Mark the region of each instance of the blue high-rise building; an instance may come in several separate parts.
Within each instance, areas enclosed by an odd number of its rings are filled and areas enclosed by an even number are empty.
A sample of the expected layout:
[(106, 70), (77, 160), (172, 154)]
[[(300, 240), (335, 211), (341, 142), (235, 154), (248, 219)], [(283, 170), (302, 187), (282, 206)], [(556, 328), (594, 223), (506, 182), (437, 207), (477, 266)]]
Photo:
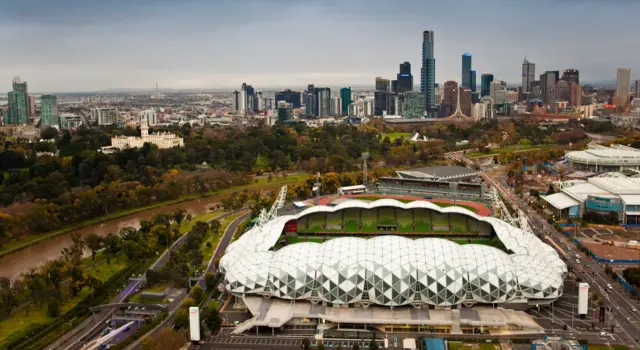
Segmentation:
[(465, 88), (471, 88), (471, 79), (472, 55), (469, 53), (464, 53), (462, 56), (462, 69), (461, 86)]
[(434, 31), (423, 31), (422, 52), (421, 84), (421, 91), (425, 96), (425, 111), (429, 112), (435, 104), (435, 66), (436, 64), (434, 56)]
[(475, 93), (477, 89), (476, 76), (476, 72), (475, 70), (471, 70), (471, 75), (470, 86), (472, 93)]
[(413, 77), (411, 73), (411, 65), (409, 62), (405, 62), (400, 65), (400, 69), (397, 77), (395, 89), (392, 86), (392, 91), (395, 93), (404, 93), (408, 91), (412, 91), (413, 87)]
[(352, 102), (352, 98), (351, 91), (350, 87), (345, 87), (340, 89), (341, 107), (341, 111), (342, 115), (348, 115), (348, 108), (349, 106)]
[(481, 77), (481, 88), (480, 97), (489, 96), (490, 94), (490, 90), (491, 82), (493, 82), (494, 78), (493, 74), (489, 73), (483, 73)]

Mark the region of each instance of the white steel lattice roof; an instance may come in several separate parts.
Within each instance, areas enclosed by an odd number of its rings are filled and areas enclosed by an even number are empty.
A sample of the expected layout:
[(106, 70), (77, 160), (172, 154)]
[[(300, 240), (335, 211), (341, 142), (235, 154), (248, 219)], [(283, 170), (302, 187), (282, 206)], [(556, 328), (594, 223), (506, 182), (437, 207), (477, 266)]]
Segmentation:
[[(334, 207), (318, 206), (307, 209), (298, 214), (279, 217), (262, 226), (251, 229), (229, 246), (220, 263), (220, 270), (225, 273), (225, 286), (234, 295), (259, 294), (286, 299), (313, 299), (336, 304), (348, 304), (360, 302), (391, 306), (410, 304), (452, 305), (465, 302), (500, 303), (518, 299), (541, 299), (554, 300), (562, 294), (563, 279), (567, 271), (566, 266), (555, 251), (535, 236), (493, 217), (481, 217), (466, 209), (459, 207), (441, 208), (431, 202), (421, 201), (403, 203), (390, 199), (384, 199), (373, 202), (348, 201)], [(383, 235), (368, 239), (352, 237), (335, 238), (323, 243), (297, 243), (272, 251), (287, 222), (314, 213), (329, 213), (351, 208), (371, 209), (389, 207), (404, 209), (427, 209), (442, 213), (462, 214), (491, 225), (499, 238), (512, 255), (486, 245), (459, 245), (449, 240), (438, 238), (411, 239), (397, 235)]]

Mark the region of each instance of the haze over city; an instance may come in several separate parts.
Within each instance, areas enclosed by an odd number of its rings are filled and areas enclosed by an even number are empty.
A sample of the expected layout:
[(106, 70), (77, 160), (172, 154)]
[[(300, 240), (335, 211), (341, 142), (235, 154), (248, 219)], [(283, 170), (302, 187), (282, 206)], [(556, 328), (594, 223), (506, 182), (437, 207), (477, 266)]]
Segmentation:
[(0, 81), (4, 90), (9, 90), (12, 78), (18, 75), (30, 82), (30, 90), (36, 92), (90, 91), (113, 88), (152, 89), (157, 81), (162, 88), (185, 89), (237, 88), (244, 80), (262, 88), (283, 87), (301, 88), (310, 82), (325, 85), (373, 85), (375, 76), (393, 77), (400, 62), (409, 61), (419, 70), (421, 54), (420, 47), (422, 30), (434, 30), (435, 37), (436, 81), (458, 80), (460, 75), (460, 54), (471, 52), (478, 74), (489, 72), (511, 84), (518, 84), (521, 78), (520, 66), (525, 55), (535, 62), (539, 71), (579, 68), (584, 83), (615, 83), (617, 67), (628, 67), (635, 71), (640, 70), (640, 46), (631, 44), (629, 26), (640, 9), (640, 2), (623, 0), (595, 1), (542, 1), (530, 2), (497, 0), (477, 1), (465, 0), (441, 2), (409, 0), (403, 1), (360, 0), (294, 1), (271, 0), (215, 1), (129, 1), (89, 2), (76, 0), (61, 2), (28, 0), (0, 4), (0, 43), (5, 49), (0, 58)]

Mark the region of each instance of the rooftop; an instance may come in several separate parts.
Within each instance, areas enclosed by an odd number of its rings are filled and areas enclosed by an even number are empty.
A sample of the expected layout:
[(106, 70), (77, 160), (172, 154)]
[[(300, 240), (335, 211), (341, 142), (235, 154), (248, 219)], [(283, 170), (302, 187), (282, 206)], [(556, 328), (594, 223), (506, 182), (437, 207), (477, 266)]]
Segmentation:
[(429, 167), (417, 168), (411, 169), (404, 171), (398, 171), (399, 174), (405, 173), (412, 177), (440, 178), (444, 177), (453, 176), (457, 176), (465, 174), (472, 174), (476, 172), (475, 170), (461, 166), (431, 166)]
[(606, 190), (599, 187), (591, 183), (580, 184), (576, 185), (563, 189), (563, 193), (564, 192), (576, 200), (581, 201), (585, 201), (589, 195), (611, 196), (611, 193)]
[(597, 177), (587, 179), (590, 183), (611, 193), (617, 195), (640, 195), (640, 178), (615, 178)]

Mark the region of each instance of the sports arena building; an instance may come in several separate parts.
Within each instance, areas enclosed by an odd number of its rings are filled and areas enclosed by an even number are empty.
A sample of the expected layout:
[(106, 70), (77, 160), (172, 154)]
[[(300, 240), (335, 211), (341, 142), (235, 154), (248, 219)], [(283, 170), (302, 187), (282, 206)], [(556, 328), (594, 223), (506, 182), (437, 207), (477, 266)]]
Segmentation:
[(566, 152), (566, 161), (573, 167), (577, 169), (588, 170), (599, 172), (616, 171), (622, 171), (631, 169), (640, 170), (640, 150), (638, 149), (622, 145), (613, 145), (609, 147), (596, 144), (591, 144), (586, 150), (580, 151)]
[(236, 334), (259, 326), (277, 328), (295, 324), (314, 325), (323, 330), (349, 325), (387, 330), (390, 325), (419, 331), (421, 327), (430, 327), (446, 333), (464, 333), (475, 327), (486, 327), (485, 331), (501, 331), (540, 332), (541, 328), (520, 310), (538, 305), (551, 303), (561, 296), (567, 268), (555, 250), (533, 235), (493, 217), (483, 217), (461, 207), (441, 207), (426, 201), (403, 203), (389, 198), (371, 202), (350, 200), (333, 207), (315, 206), (294, 215), (281, 216), (254, 227), (229, 246), (220, 262), (225, 288), (248, 308), (253, 317), (235, 328)]
[(419, 195), (429, 195), (438, 197), (461, 198), (475, 200), (480, 200), (485, 199), (485, 189), (484, 185), (480, 180), (480, 172), (461, 166), (434, 166), (429, 167), (398, 171), (397, 172), (398, 177), (385, 177), (379, 178), (375, 186), (376, 193), (393, 193)]

